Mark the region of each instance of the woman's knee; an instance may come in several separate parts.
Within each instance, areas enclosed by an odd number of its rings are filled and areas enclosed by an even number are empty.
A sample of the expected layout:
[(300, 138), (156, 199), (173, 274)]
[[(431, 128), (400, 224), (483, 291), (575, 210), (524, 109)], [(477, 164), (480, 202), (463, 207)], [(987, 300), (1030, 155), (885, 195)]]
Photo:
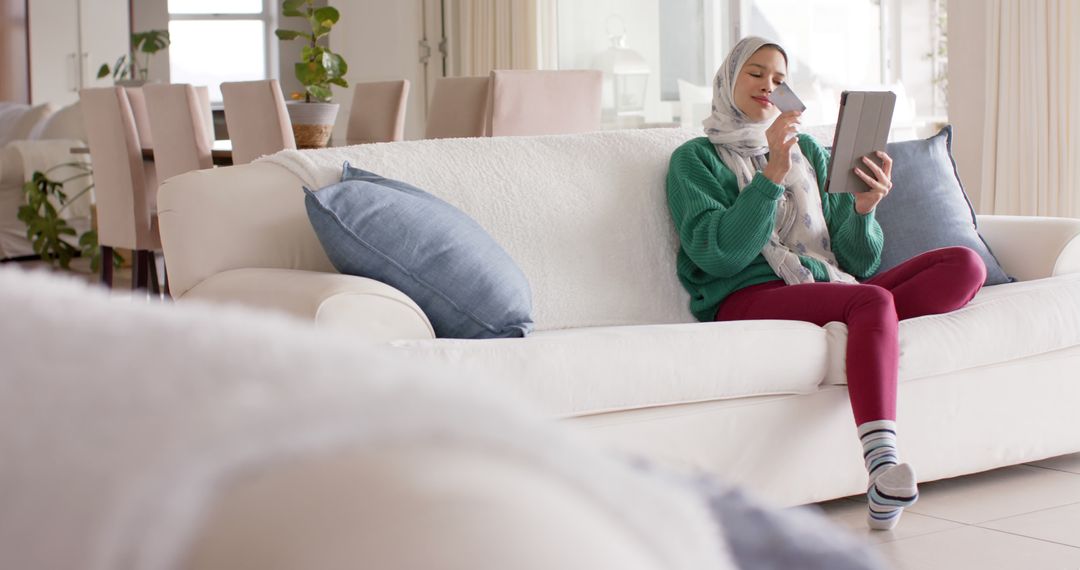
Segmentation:
[(949, 262), (956, 265), (961, 271), (965, 275), (971, 276), (972, 280), (977, 280), (980, 284), (985, 280), (986, 272), (985, 264), (979, 254), (967, 247), (962, 246), (946, 247), (941, 250), (941, 255), (947, 257)]
[(878, 311), (894, 312), (895, 310), (893, 294), (887, 289), (878, 285), (864, 284), (859, 284), (857, 294), (852, 298), (857, 308)]

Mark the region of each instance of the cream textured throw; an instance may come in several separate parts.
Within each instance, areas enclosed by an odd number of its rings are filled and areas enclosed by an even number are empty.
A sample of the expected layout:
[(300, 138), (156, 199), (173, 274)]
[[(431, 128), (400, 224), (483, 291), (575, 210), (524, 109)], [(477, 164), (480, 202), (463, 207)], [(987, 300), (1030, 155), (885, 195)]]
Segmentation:
[(563, 426), (550, 423), (487, 383), (455, 381), (448, 369), (417, 370), (351, 337), (317, 332), (310, 324), (218, 306), (144, 304), (112, 299), (80, 282), (0, 267), (0, 305), (6, 308), (0, 331), (4, 371), (0, 379), (0, 569), (166, 570), (184, 567), (186, 551), (222, 484), (231, 478), (309, 454), (373, 450), (437, 441), (442, 450), (480, 451), (566, 482), (638, 541), (659, 567), (684, 570), (729, 567), (721, 532), (702, 501), (685, 489), (658, 483), (654, 478), (578, 443)]
[[(800, 256), (811, 257), (823, 262), (829, 273), (829, 281), (855, 283), (855, 278), (839, 269), (836, 259), (831, 250), (831, 243), (813, 168), (795, 147), (791, 155), (792, 167), (782, 182), (785, 190), (778, 203), (774, 233), (761, 252), (774, 272), (788, 284), (810, 283), (815, 280), (809, 269), (802, 265)], [(717, 72), (714, 82), (713, 112), (703, 123), (705, 131), (726, 166), (735, 174), (741, 191), (767, 163), (768, 145), (765, 132), (775, 119), (771, 117), (761, 122), (751, 122), (734, 102), (734, 84), (745, 62), (761, 47), (776, 44), (762, 38), (750, 36), (741, 40), (733, 49)]]

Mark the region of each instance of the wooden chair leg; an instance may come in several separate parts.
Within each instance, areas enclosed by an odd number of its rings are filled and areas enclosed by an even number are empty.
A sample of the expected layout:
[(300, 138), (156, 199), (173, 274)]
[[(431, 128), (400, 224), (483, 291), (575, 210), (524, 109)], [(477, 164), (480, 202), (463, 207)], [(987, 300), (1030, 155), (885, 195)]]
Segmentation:
[(160, 286), (157, 272), (156, 253), (151, 250), (146, 252), (148, 260), (148, 268), (149, 290), (155, 298), (160, 298)]
[(169, 282), (169, 275), (168, 268), (164, 261), (164, 256), (163, 259), (163, 266), (162, 268), (164, 276), (164, 296), (167, 300), (171, 298), (171, 294)]
[(133, 252), (134, 258), (133, 263), (132, 290), (143, 289), (147, 289), (148, 280), (147, 276), (148, 272), (147, 259), (146, 252), (142, 250), (136, 250)]
[(101, 283), (110, 288), (112, 287), (113, 277), (113, 265), (112, 261), (113, 255), (113, 248), (110, 246), (100, 246), (101, 256)]

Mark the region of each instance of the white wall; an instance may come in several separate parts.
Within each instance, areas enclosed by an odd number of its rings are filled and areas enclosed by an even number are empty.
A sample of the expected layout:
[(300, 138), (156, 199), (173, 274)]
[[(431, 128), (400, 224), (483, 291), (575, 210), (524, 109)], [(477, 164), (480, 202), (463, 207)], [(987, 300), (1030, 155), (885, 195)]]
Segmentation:
[(986, 103), (986, 91), (987, 7), (983, 0), (949, 0), (948, 37), (949, 59), (949, 120), (954, 129), (953, 151), (959, 175), (973, 204), (978, 208), (982, 179), (982, 156)]
[[(339, 10), (342, 19), (331, 33), (330, 40), (331, 48), (345, 59), (349, 66), (347, 78), (351, 86), (358, 82), (408, 79), (411, 83), (409, 101), (406, 117), (405, 138), (410, 139), (422, 138), (425, 124), (424, 69), (419, 62), (420, 53), (419, 42), (422, 36), (422, 4), (420, 0), (331, 0), (330, 4)], [(335, 139), (343, 140), (352, 98), (352, 89), (343, 89), (334, 87), (334, 101), (342, 104), (334, 134)]]
[[(167, 30), (169, 21), (167, 4), (167, 0), (132, 0), (132, 32), (143, 32), (156, 29)], [(155, 54), (151, 59), (148, 81), (154, 82), (169, 83), (170, 74), (169, 69), (169, 54), (167, 49)]]

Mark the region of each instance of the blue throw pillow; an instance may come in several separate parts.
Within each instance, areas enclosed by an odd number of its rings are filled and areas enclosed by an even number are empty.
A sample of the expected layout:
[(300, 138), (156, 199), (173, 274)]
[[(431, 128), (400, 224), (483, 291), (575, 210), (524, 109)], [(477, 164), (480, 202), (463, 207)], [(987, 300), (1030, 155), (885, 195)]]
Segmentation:
[(951, 152), (952, 126), (946, 126), (936, 135), (927, 139), (891, 143), (887, 145), (887, 152), (893, 160), (892, 180), (893, 188), (877, 207), (875, 216), (882, 228), (885, 237), (879, 273), (886, 271), (913, 257), (930, 250), (950, 246), (966, 246), (980, 255), (987, 269), (986, 285), (995, 285), (1012, 281), (999, 264), (977, 231), (975, 214), (961, 184)]
[(429, 318), (438, 337), (476, 339), (526, 336), (533, 327), (531, 291), (527, 279), (512, 259), (479, 224), (455, 207), (411, 185), (351, 167), (346, 162), (341, 182), (314, 191), (304, 188), (306, 209), (313, 227), (333, 265), (342, 273), (372, 278), (398, 288), (416, 302)]

